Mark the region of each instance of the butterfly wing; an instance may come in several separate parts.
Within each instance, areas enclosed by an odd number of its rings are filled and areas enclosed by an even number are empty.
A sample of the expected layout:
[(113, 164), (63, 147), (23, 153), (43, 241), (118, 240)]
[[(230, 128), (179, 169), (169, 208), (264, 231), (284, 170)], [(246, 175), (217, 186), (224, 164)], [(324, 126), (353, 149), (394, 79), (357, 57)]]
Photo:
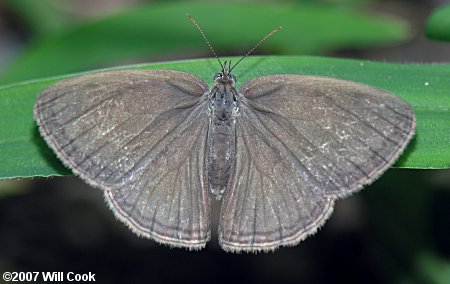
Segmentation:
[(114, 214), (136, 233), (165, 244), (196, 249), (204, 246), (209, 239), (209, 199), (204, 179), (205, 143), (208, 123), (207, 116), (208, 105), (204, 95), (208, 90), (208, 86), (198, 78), (182, 72), (163, 70), (125, 70), (91, 74), (58, 82), (41, 93), (35, 105), (35, 117), (42, 135), (61, 160), (87, 183), (104, 190), (105, 197)]
[(334, 200), (353, 193), (372, 181), (394, 163), (414, 134), (415, 118), (410, 106), (392, 94), (353, 82), (323, 77), (288, 75), (273, 75), (256, 78), (245, 83), (240, 89), (241, 101), (239, 108), (240, 115), (236, 119), (236, 162), (232, 181), (224, 198), (221, 215), (220, 242), (224, 249), (235, 251), (269, 250), (285, 245), (294, 245), (313, 233), (322, 225), (332, 212)]

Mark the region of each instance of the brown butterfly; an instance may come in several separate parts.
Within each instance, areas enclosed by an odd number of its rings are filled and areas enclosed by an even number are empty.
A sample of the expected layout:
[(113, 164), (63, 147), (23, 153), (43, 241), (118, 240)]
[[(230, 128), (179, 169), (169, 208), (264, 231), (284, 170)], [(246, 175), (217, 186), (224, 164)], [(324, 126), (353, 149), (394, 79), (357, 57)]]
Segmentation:
[[(103, 190), (108, 204), (116, 216), (137, 234), (172, 246), (198, 249), (205, 246), (210, 237), (210, 193), (217, 198), (223, 197), (219, 233), (219, 241), (223, 249), (229, 251), (267, 251), (282, 246), (294, 245), (315, 232), (331, 214), (335, 200), (350, 195), (373, 181), (395, 162), (414, 134), (415, 118), (411, 107), (393, 94), (354, 82), (325, 77), (292, 75), (274, 75), (258, 77), (244, 83), (239, 90), (235, 88), (236, 78), (232, 73), (234, 66), (216, 57), (222, 67), (211, 88), (199, 78), (183, 72), (167, 70), (126, 70), (95, 73), (60, 81), (40, 93), (33, 112), (41, 134), (63, 163), (86, 182)], [(198, 24), (190, 17), (199, 29), (211, 50), (215, 53)], [(276, 29), (261, 40), (244, 58)]]

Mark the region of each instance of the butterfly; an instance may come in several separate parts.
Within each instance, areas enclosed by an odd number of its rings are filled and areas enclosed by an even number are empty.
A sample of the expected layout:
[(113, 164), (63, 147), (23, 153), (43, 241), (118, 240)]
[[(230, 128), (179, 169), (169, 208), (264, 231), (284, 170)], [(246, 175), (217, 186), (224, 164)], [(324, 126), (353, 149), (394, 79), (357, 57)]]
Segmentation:
[(336, 200), (354, 193), (377, 178), (396, 161), (414, 135), (415, 117), (411, 107), (393, 94), (355, 82), (326, 77), (282, 74), (257, 77), (246, 82), (238, 89), (232, 72), (237, 63), (221, 62), (196, 22), (190, 16), (221, 65), (221, 71), (214, 76), (212, 87), (192, 74), (169, 70), (122, 70), (93, 73), (61, 81), (49, 87), (39, 95), (34, 108), (34, 116), (42, 136), (63, 163), (85, 182), (104, 191), (106, 201), (116, 217), (127, 225), (136, 234), (170, 246), (202, 249), (210, 239), (210, 197), (222, 199), (219, 230), (219, 243), (224, 250), (235, 252), (271, 251), (281, 246), (295, 245), (316, 231), (331, 215)]

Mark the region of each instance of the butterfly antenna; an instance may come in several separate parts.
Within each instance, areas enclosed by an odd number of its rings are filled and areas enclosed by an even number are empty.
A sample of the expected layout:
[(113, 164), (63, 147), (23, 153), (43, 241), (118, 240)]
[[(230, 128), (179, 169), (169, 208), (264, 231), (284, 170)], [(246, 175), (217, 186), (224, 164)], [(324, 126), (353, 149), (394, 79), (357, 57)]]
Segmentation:
[(202, 29), (195, 19), (189, 14), (187, 14), (187, 16), (193, 23), (197, 28), (201, 34), (206, 43), (218, 61), (222, 68), (223, 70), (224, 68), (224, 66), (217, 55), (209, 41), (206, 36)]
[(276, 32), (280, 30), (282, 27), (280, 26), (269, 33), (265, 36), (251, 49), (236, 63), (233, 66), (230, 70), (230, 73), (238, 64), (239, 63), (256, 49), (259, 45)]

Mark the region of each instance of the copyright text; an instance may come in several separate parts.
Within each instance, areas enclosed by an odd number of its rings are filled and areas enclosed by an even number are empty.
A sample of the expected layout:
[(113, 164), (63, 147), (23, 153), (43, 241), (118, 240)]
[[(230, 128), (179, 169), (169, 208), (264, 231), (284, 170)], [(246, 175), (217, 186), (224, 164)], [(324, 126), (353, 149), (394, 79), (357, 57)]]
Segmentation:
[(19, 283), (28, 282), (65, 282), (63, 281), (72, 282), (95, 282), (95, 274), (91, 272), (86, 273), (64, 272), (4, 272), (2, 276), (3, 276), (3, 281), (8, 282), (21, 282)]

